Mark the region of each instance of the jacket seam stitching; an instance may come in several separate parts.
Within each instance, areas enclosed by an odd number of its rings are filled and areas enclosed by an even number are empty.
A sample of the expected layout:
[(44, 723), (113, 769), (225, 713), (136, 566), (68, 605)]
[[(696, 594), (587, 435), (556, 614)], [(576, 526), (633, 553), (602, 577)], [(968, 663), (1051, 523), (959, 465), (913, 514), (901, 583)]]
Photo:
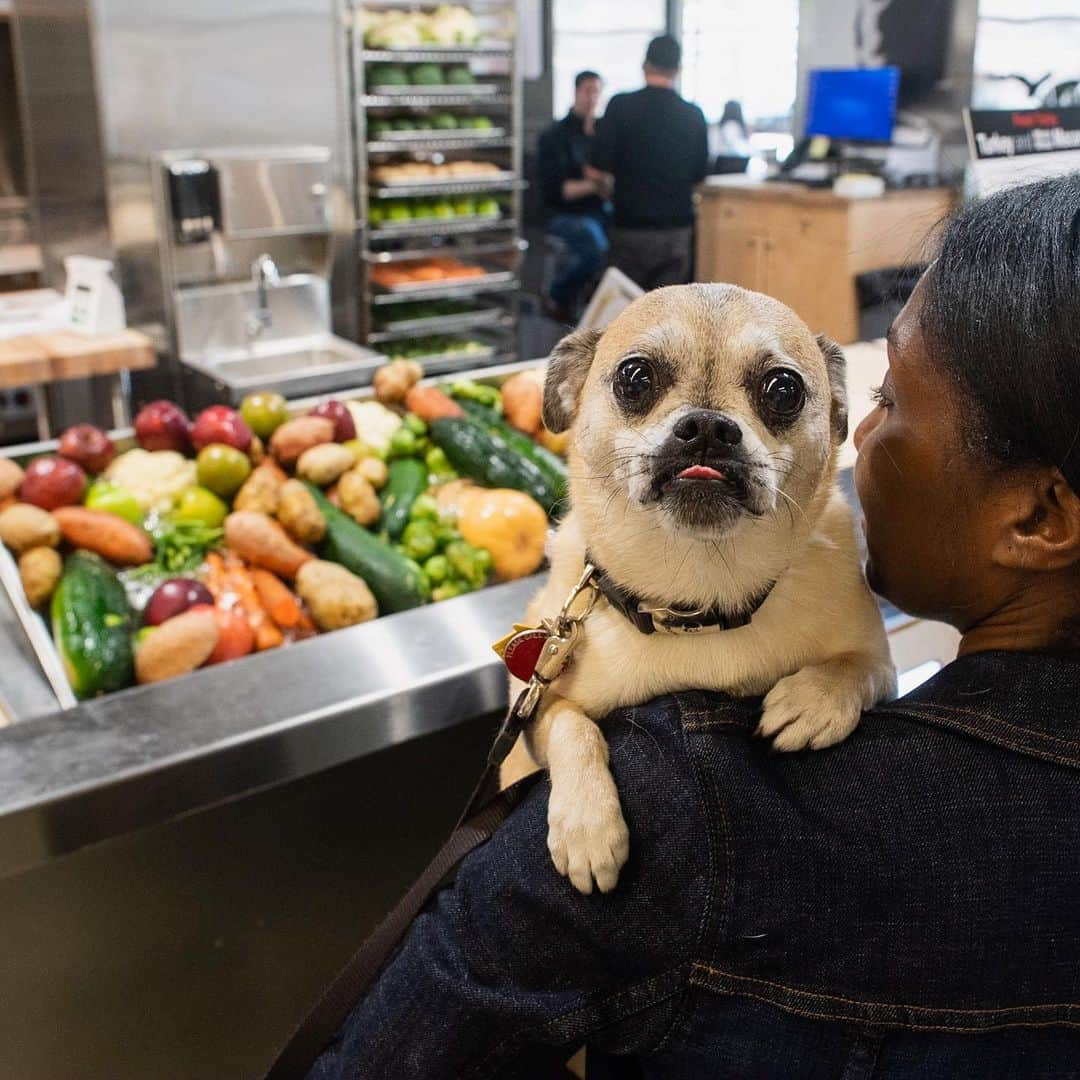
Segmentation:
[[(708, 847), (710, 868), (705, 899), (698, 923), (696, 938), (687, 969), (686, 982), (681, 992), (682, 998), (675, 1010), (671, 1020), (663, 1034), (651, 1049), (653, 1053), (660, 1051), (671, 1039), (685, 1013), (685, 1007), (691, 982), (693, 954), (701, 948), (712, 913), (715, 907), (715, 885), (719, 871), (715, 864), (718, 851), (716, 833), (702, 787), (703, 783), (692, 748), (686, 742), (687, 714), (700, 716), (700, 711), (684, 705), (684, 698), (676, 693), (675, 698), (679, 713), (680, 735), (695, 784), (698, 807), (704, 821), (709, 839)], [(726, 825), (726, 817), (718, 800), (719, 809), (722, 825), (725, 861), (725, 881), (730, 877), (731, 859), (730, 839)]]
[(953, 713), (960, 713), (1004, 727), (1016, 732), (1030, 735), (1037, 739), (1057, 743), (1069, 748), (1080, 749), (1080, 741), (1033, 730), (1012, 723), (999, 717), (959, 706), (946, 705), (932, 702), (917, 702), (915, 708), (930, 708), (946, 714)]
[(895, 714), (956, 729), (984, 742), (991, 742), (1016, 752), (1050, 761), (1060, 765), (1074, 768), (1080, 765), (1080, 760), (1072, 757), (1065, 757), (1050, 750), (1035, 746), (1023, 744), (1004, 734), (987, 732), (955, 717), (950, 717), (947, 723), (943, 718), (900, 708), (892, 707), (889, 711)]
[(975, 1016), (986, 1016), (998, 1014), (1036, 1010), (1061, 1009), (1080, 1009), (1080, 1003), (1073, 1002), (1047, 1003), (978, 1009), (970, 1009), (924, 1006), (862, 1000), (790, 986), (786, 984), (750, 976), (745, 976), (714, 967), (699, 961), (694, 961), (693, 968), (721, 978), (768, 987), (807, 997), (865, 1008), (881, 1008), (902, 1009), (913, 1012)]
[[(723, 991), (734, 997), (749, 998), (774, 1007), (788, 1013), (810, 1019), (823, 1020), (848, 1023), (858, 1021), (868, 1024), (872, 1027), (890, 1027), (916, 1031), (977, 1034), (1022, 1027), (1035, 1028), (1080, 1028), (1080, 1022), (1067, 1020), (1053, 1021), (1020, 1020), (1012, 1023), (1003, 1023), (975, 1026), (921, 1023), (917, 1021), (907, 1024), (894, 1020), (868, 1020), (843, 1013), (833, 1013), (802, 1008), (777, 1001), (763, 994), (756, 994), (748, 990)], [(708, 991), (716, 988), (704, 986)]]

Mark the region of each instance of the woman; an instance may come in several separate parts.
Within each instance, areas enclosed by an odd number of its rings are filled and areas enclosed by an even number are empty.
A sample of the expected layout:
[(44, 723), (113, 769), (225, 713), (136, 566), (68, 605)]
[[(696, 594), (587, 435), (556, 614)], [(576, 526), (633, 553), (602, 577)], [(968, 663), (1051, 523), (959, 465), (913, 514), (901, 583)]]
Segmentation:
[(714, 173), (723, 174), (744, 172), (753, 153), (749, 137), (749, 130), (744, 118), (741, 103), (736, 100), (729, 100), (725, 104), (721, 118), (715, 130), (715, 145), (710, 147), (714, 157)]
[(963, 633), (959, 658), (911, 695), (869, 713), (847, 742), (824, 752), (778, 755), (754, 737), (757, 706), (697, 692), (660, 700), (608, 720), (612, 762), (634, 844), (617, 890), (583, 897), (551, 868), (545, 844), (547, 791), (538, 787), (493, 839), (466, 861), (320, 1060), (312, 1076), (368, 1078), (538, 1076), (585, 1043), (610, 1056), (634, 1057), (644, 1077), (683, 1078), (1063, 1078), (1080, 1076), (1080, 640), (1080, 174), (1000, 194), (962, 210), (945, 229), (940, 253), (893, 327), (879, 405), (857, 432), (857, 486), (865, 514), (870, 579), (879, 591), (905, 610), (951, 623)]

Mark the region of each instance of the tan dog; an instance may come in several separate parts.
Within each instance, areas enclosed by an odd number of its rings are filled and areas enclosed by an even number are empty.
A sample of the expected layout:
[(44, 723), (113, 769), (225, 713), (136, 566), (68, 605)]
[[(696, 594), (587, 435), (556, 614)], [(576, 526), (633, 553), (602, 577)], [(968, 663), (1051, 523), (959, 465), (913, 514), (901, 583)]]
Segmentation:
[[(555, 433), (573, 427), (569, 453), (571, 510), (552, 541), (550, 578), (528, 608), (529, 622), (554, 616), (584, 568), (586, 551), (603, 574), (605, 595), (587, 618), (569, 666), (543, 695), (539, 711), (502, 771), (506, 782), (540, 765), (551, 773), (548, 845), (556, 867), (582, 892), (613, 889), (630, 845), (598, 720), (617, 708), (683, 689), (714, 689), (738, 695), (766, 695), (760, 730), (780, 750), (826, 747), (848, 736), (864, 710), (896, 691), (883, 623), (861, 572), (851, 512), (834, 484), (836, 455), (847, 429), (843, 355), (837, 346), (813, 335), (791, 310), (771, 298), (722, 284), (661, 288), (633, 302), (603, 334), (582, 330), (561, 340), (551, 357), (544, 393), (544, 421)], [(694, 621), (721, 624), (693, 633), (666, 632)], [(512, 679), (512, 698), (523, 685)]]

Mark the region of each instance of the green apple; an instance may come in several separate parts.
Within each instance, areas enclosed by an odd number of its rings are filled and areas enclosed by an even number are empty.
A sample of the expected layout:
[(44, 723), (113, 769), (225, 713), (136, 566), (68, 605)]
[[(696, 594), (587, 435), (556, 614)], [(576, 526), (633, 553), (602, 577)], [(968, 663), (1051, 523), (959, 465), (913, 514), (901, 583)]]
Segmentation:
[(221, 526), (228, 514), (228, 507), (217, 495), (205, 488), (196, 486), (184, 490), (181, 494), (172, 515), (175, 520), (197, 522), (213, 528)]

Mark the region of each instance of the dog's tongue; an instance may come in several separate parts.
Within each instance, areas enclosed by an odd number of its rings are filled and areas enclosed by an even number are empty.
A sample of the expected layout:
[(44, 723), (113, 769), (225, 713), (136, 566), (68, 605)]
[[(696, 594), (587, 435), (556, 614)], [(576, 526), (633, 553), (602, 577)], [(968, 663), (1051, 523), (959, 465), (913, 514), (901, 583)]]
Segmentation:
[(724, 480), (724, 474), (716, 469), (701, 464), (697, 464), (689, 467), (681, 471), (678, 475), (678, 479), (719, 480)]

